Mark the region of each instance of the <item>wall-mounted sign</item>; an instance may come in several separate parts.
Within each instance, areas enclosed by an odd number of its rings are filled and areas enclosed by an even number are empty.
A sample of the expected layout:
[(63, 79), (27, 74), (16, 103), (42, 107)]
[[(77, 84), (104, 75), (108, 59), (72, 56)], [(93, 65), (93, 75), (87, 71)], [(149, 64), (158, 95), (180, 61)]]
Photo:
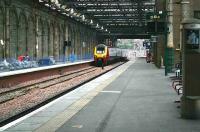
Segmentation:
[(151, 36), (151, 40), (149, 41), (156, 43), (158, 39), (158, 37), (156, 36)]
[(199, 30), (190, 29), (186, 29), (185, 31), (186, 45), (187, 49), (199, 49)]
[(165, 13), (164, 15), (163, 11), (158, 11), (160, 12), (150, 12), (146, 13), (146, 20), (155, 20), (164, 19), (165, 17)]
[(71, 41), (64, 41), (64, 46), (66, 46), (70, 47), (71, 45)]

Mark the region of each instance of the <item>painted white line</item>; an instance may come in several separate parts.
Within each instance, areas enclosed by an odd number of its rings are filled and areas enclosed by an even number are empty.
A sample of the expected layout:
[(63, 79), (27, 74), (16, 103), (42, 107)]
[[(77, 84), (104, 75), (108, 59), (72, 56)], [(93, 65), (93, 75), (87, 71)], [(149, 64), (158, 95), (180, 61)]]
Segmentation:
[(71, 127), (76, 128), (82, 128), (84, 126), (82, 125), (74, 125)]
[(120, 91), (101, 91), (101, 93), (118, 93), (118, 94), (122, 92)]

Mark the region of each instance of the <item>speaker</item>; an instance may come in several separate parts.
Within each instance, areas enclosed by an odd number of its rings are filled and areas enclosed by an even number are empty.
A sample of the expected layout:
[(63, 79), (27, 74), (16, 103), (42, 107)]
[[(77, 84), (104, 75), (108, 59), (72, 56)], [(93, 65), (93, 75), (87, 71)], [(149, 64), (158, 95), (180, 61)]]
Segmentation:
[(71, 46), (71, 41), (64, 41), (64, 46), (69, 46), (67, 47)]

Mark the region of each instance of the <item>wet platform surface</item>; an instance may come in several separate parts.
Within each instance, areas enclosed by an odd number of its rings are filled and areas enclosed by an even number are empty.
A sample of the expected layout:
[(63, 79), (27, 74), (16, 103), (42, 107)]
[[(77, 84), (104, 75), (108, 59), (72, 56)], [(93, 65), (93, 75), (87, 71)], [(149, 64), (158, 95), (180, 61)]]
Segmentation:
[(92, 81), (78, 89), (59, 99), (39, 112), (34, 113), (25, 119), (7, 127), (6, 132), (20, 132), (24, 131), (29, 132), (33, 131), (42, 132), (49, 132), (53, 131), (60, 132), (190, 132), (200, 132), (200, 120), (186, 120), (180, 118), (180, 111), (174, 101), (180, 98), (173, 90), (171, 87), (171, 82), (168, 77), (164, 77), (164, 69), (158, 69), (152, 64), (146, 63), (144, 59), (139, 59), (135, 62), (131, 61), (104, 75)]

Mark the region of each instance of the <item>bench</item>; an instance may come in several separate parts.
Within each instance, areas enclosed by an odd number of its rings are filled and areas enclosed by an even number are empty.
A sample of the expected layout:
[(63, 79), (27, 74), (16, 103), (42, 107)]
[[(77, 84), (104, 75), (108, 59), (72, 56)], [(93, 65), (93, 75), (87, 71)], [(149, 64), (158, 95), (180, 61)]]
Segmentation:
[(178, 95), (182, 94), (182, 90), (183, 88), (182, 84), (182, 80), (181, 80), (177, 79), (179, 80), (174, 80), (172, 83), (172, 87), (176, 92)]

